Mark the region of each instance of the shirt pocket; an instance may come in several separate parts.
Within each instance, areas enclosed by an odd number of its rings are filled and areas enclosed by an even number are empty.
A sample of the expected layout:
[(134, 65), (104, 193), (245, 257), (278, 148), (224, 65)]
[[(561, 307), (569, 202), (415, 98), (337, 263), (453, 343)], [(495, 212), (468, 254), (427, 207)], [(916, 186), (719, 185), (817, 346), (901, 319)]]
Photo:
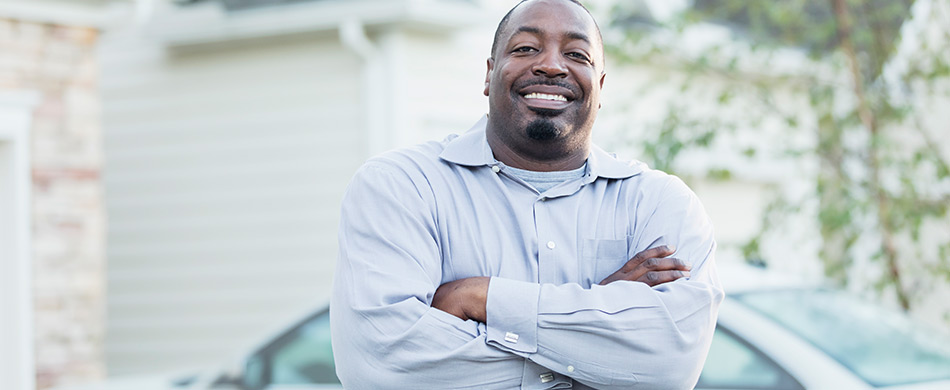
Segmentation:
[(580, 269), (581, 281), (586, 289), (592, 285), (596, 284), (620, 268), (627, 261), (628, 245), (628, 239), (584, 239), (581, 248), (581, 260)]

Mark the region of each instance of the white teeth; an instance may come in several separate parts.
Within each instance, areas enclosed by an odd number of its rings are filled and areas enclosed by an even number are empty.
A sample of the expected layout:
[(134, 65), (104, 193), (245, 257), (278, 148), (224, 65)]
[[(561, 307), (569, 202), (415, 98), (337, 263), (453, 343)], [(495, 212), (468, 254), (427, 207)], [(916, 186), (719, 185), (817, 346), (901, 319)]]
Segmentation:
[(556, 95), (539, 93), (530, 93), (524, 96), (527, 99), (540, 99), (558, 101), (562, 101), (566, 102), (568, 100), (564, 96), (560, 95)]

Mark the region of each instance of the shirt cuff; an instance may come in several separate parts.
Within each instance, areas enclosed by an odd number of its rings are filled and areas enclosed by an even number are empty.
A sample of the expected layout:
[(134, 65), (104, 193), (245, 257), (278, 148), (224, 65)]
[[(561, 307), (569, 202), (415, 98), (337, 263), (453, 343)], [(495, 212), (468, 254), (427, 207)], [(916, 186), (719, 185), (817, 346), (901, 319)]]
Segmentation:
[(486, 305), (486, 313), (487, 343), (503, 349), (525, 353), (537, 353), (538, 307), (541, 286), (536, 283), (526, 282), (496, 277), (492, 277), (489, 286)]

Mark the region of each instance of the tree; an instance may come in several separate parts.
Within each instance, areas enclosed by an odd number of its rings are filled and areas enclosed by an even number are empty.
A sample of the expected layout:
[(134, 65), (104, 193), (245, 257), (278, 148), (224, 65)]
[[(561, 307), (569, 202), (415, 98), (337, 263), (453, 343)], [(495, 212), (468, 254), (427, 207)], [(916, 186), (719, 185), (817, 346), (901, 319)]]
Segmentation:
[[(810, 144), (772, 140), (771, 147), (779, 146), (784, 157), (817, 162), (817, 171), (807, 176), (813, 185), (806, 195), (795, 199), (778, 192), (766, 213), (764, 230), (742, 247), (748, 259), (760, 258), (764, 237), (791, 215), (813, 209), (821, 245), (819, 254), (827, 276), (840, 284), (872, 289), (894, 297), (901, 307), (908, 311), (930, 292), (950, 284), (950, 150), (941, 150), (940, 138), (950, 135), (948, 122), (932, 121), (933, 102), (950, 102), (950, 0), (793, 0), (777, 2), (730, 0), (697, 0), (669, 21), (657, 22), (640, 2), (618, 2), (613, 5), (605, 39), (611, 57), (627, 64), (674, 67), (684, 75), (679, 91), (685, 95), (709, 95), (709, 85), (695, 80), (712, 78), (726, 81), (715, 95), (715, 109), (700, 112), (672, 99), (662, 120), (642, 141), (642, 156), (655, 167), (675, 171), (687, 151), (708, 149), (726, 136), (745, 135), (765, 122), (778, 123), (790, 134), (808, 135)], [(697, 29), (725, 25), (738, 40), (694, 46)], [(866, 286), (855, 286), (854, 275), (868, 272), (862, 264), (874, 264), (879, 271)], [(764, 153), (763, 148), (752, 143), (731, 149), (749, 158)], [(777, 70), (791, 53), (798, 53), (801, 66), (790, 71)], [(712, 168), (706, 176), (728, 180), (732, 175), (728, 169)], [(741, 105), (742, 115), (735, 115), (736, 104)]]

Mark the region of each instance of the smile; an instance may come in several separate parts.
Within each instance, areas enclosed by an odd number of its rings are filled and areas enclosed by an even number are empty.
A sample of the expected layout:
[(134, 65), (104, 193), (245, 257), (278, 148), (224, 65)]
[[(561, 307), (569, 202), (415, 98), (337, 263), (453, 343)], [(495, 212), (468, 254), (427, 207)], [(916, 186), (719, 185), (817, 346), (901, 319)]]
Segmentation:
[(531, 93), (524, 95), (524, 99), (536, 99), (553, 101), (557, 101), (566, 102), (568, 101), (566, 97), (562, 95), (553, 94), (535, 93)]

